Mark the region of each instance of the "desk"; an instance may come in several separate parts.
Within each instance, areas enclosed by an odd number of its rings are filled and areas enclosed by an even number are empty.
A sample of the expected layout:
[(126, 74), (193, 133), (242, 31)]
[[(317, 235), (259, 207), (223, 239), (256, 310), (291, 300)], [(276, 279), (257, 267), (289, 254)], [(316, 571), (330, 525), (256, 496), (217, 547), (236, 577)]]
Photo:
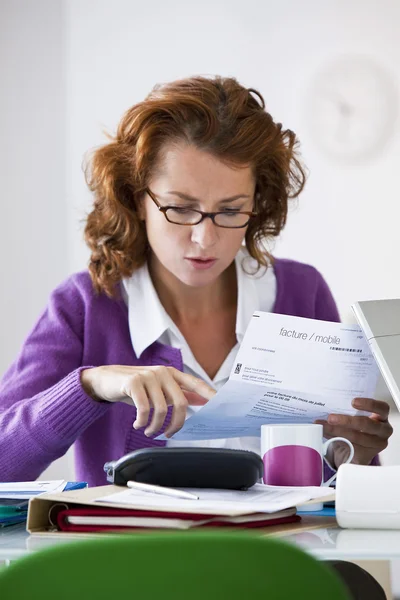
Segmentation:
[(284, 535), (284, 539), (294, 543), (321, 560), (391, 560), (400, 559), (400, 530), (370, 530), (342, 529), (338, 527), (310, 530)]
[(357, 564), (374, 576), (384, 589), (388, 600), (393, 598), (392, 591), (391, 561), (400, 559), (400, 530), (370, 530), (342, 529), (336, 526), (289, 533), (282, 535), (283, 539), (293, 543), (320, 560), (346, 560)]
[(38, 550), (53, 545), (66, 543), (74, 539), (79, 539), (78, 536), (69, 537), (59, 536), (33, 536), (26, 532), (24, 523), (8, 527), (3, 532), (0, 528), (0, 563), (7, 563), (11, 560), (17, 559), (27, 554), (32, 551)]
[[(334, 526), (334, 519), (330, 520), (327, 527), (318, 528), (317, 518), (309, 517), (302, 517), (308, 527), (298, 532), (290, 523), (284, 531), (273, 528), (269, 531), (265, 529), (267, 535), (277, 535), (288, 541), (297, 545), (320, 560), (400, 560), (400, 530), (360, 530), (342, 529)], [(5, 530), (0, 532), (0, 561), (13, 560), (30, 552), (52, 545), (66, 543), (71, 540), (83, 539), (82, 534), (31, 535), (26, 532), (24, 524), (9, 527)]]
[[(276, 535), (300, 547), (320, 560), (348, 560), (359, 564), (372, 573), (384, 587), (388, 597), (391, 598), (390, 587), (390, 560), (400, 560), (400, 530), (358, 530), (342, 529), (336, 526), (335, 518), (316, 517), (303, 515), (301, 524), (289, 524), (282, 527), (265, 528), (266, 535)], [(0, 530), (0, 564), (8, 564), (12, 561), (31, 552), (51, 546), (70, 542), (72, 540), (85, 538), (79, 534), (31, 535), (26, 532), (24, 523)], [(300, 530), (300, 525), (307, 527)]]

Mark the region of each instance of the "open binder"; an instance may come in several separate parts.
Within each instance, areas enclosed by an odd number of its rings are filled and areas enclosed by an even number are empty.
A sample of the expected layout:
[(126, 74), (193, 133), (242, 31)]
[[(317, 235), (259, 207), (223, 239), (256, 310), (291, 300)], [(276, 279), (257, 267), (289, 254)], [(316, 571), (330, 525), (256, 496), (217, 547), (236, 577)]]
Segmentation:
[[(171, 498), (165, 498), (165, 505), (151, 506), (150, 497), (147, 508), (141, 496), (137, 506), (112, 501), (114, 495), (120, 496), (127, 488), (110, 485), (55, 494), (46, 494), (32, 499), (29, 504), (27, 531), (36, 534), (60, 534), (64, 531), (69, 533), (76, 532), (92, 532), (132, 530), (153, 530), (157, 528), (189, 529), (200, 526), (237, 527), (254, 527), (259, 528), (284, 525), (300, 521), (294, 506), (288, 506), (281, 510), (272, 512), (260, 512), (255, 504), (255, 510), (249, 509), (249, 505), (244, 503), (242, 510), (239, 503), (235, 509), (231, 503), (225, 503), (227, 507), (224, 511), (223, 503), (216, 503), (213, 511), (211, 504), (206, 511), (195, 501), (178, 502), (171, 506)], [(334, 500), (334, 492), (327, 489), (327, 495), (317, 501)], [(141, 522), (137, 519), (149, 519)]]

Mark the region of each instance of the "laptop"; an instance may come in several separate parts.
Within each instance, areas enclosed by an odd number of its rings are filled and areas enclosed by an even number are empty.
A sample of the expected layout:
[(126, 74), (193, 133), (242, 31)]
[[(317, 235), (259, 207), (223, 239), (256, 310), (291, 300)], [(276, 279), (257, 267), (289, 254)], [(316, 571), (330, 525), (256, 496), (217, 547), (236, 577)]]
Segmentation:
[(400, 299), (383, 299), (385, 300), (363, 301), (357, 302), (352, 305), (353, 312), (369, 343), (372, 352), (391, 395), (399, 411), (400, 411)]

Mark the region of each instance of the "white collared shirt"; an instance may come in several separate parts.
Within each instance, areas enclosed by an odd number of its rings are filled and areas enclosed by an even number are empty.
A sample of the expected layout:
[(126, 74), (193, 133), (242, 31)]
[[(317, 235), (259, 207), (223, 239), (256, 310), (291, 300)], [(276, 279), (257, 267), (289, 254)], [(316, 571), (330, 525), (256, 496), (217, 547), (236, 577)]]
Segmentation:
[[(202, 379), (217, 390), (228, 380), (240, 344), (254, 311), (259, 310), (270, 312), (274, 306), (276, 295), (276, 280), (273, 268), (263, 269), (255, 275), (248, 274), (254, 272), (254, 262), (244, 250), (239, 252), (235, 260), (238, 290), (238, 302), (235, 328), (237, 343), (227, 356), (214, 378), (212, 380), (197, 361), (181, 332), (163, 307), (152, 282), (147, 265), (134, 272), (131, 277), (123, 280), (123, 288), (126, 295), (125, 299), (128, 306), (130, 335), (134, 351), (138, 358), (155, 341), (174, 347), (181, 351), (184, 371)], [(260, 438), (252, 437), (183, 442), (168, 440), (167, 447), (191, 446), (212, 447), (251, 450), (260, 454)], [(202, 407), (188, 407), (187, 418)], [(243, 259), (246, 272), (243, 268)]]

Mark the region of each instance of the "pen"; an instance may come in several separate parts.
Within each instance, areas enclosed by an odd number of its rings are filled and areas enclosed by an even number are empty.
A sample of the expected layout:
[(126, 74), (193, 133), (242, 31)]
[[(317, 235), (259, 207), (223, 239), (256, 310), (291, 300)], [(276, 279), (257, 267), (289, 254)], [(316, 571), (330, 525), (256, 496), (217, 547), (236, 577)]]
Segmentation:
[(130, 480), (131, 481), (127, 481), (127, 487), (147, 492), (178, 498), (185, 499), (198, 500), (199, 497), (189, 492), (186, 492), (172, 488), (156, 485), (149, 484)]

